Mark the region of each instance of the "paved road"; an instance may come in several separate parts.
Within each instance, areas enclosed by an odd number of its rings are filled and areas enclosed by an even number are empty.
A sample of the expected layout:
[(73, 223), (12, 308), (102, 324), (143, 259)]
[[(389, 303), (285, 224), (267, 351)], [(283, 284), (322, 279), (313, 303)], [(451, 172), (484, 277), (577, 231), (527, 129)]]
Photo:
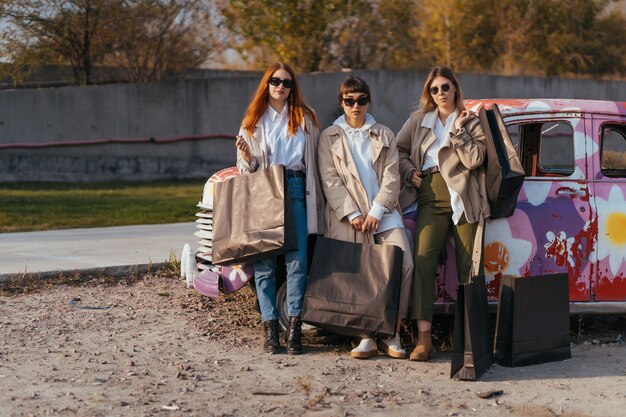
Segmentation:
[(58, 230), (50, 231), (13, 233), (0, 234), (0, 276), (9, 274), (32, 273), (78, 270), (133, 265), (157, 264), (168, 260), (173, 250), (179, 260), (184, 243), (190, 243), (193, 247), (197, 238), (192, 235), (195, 230), (195, 222), (170, 224)]

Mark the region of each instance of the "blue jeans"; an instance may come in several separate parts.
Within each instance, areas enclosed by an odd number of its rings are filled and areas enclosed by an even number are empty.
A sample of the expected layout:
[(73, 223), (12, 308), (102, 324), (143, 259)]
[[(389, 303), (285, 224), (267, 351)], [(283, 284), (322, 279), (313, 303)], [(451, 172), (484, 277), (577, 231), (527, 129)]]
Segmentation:
[[(288, 189), (291, 200), (296, 229), (298, 248), (297, 250), (285, 253), (285, 260), (287, 276), (287, 300), (289, 316), (301, 316), (304, 297), (307, 281), (307, 225), (305, 195), (305, 180), (297, 177), (288, 177)], [(256, 290), (263, 322), (280, 318), (276, 304), (276, 257), (273, 256), (254, 262)]]

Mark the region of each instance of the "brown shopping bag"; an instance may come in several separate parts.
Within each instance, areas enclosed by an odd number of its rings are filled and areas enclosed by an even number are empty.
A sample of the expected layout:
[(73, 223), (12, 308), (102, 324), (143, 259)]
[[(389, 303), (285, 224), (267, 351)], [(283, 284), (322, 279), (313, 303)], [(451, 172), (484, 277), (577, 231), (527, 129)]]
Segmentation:
[(453, 337), (453, 345), (451, 369), (451, 378), (463, 380), (476, 380), (494, 364), (492, 333), (488, 309), (488, 303), (484, 275), (480, 275), (467, 284), (459, 284), (456, 304)]
[(251, 174), (235, 177), (223, 182), (215, 183), (214, 199), (212, 260), (215, 265), (228, 265), (245, 263), (297, 249), (297, 241), (290, 197), (286, 192), (287, 188), (284, 167), (277, 165)]
[(495, 359), (499, 365), (514, 367), (567, 359), (571, 357), (570, 340), (568, 274), (564, 273), (551, 275), (530, 277), (520, 277), (502, 276), (496, 326)]
[(395, 333), (398, 312), (401, 280), (402, 250), (398, 247), (391, 245), (369, 244), (360, 244), (321, 237), (317, 239), (303, 306), (302, 320), (315, 326), (325, 328), (335, 333), (348, 336), (369, 337), (376, 335), (383, 337), (389, 337)]

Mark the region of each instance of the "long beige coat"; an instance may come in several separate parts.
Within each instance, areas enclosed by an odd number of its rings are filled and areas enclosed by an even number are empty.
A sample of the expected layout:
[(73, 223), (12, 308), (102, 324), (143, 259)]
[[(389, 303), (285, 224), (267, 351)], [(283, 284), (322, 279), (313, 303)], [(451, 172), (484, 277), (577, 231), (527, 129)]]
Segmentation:
[[(319, 135), (319, 128), (316, 127), (309, 118), (305, 116), (304, 127), (306, 126), (305, 135), (305, 144), (304, 157), (306, 168), (306, 195), (307, 229), (309, 234), (323, 234), (324, 201), (319, 179), (317, 167), (317, 143)], [(237, 150), (237, 167), (241, 174), (247, 174), (255, 171), (259, 169), (264, 169), (269, 167), (269, 162), (267, 154), (267, 147), (264, 129), (259, 121), (251, 138), (243, 128), (241, 128), (239, 134), (244, 137), (251, 151), (254, 160), (249, 164), (243, 157), (241, 151)]]
[[(358, 210), (365, 216), (369, 212), (372, 203), (368, 199), (367, 194), (360, 180), (358, 172), (347, 142), (348, 138), (341, 127), (333, 125), (323, 131), (320, 136), (318, 148), (318, 158), (322, 187), (326, 198), (325, 221), (324, 235), (331, 238), (359, 243), (367, 242), (374, 243), (370, 233), (356, 232), (351, 226), (347, 216)], [(376, 122), (369, 130), (373, 163), (379, 183), (379, 191), (375, 200), (390, 210), (398, 210), (398, 198), (400, 191), (400, 178), (398, 168), (398, 157), (395, 137), (390, 129)]]
[[(447, 185), (460, 195), (465, 211), (465, 215), (469, 223), (475, 223), (481, 218), (488, 218), (490, 213), (485, 182), (485, 173), (484, 162), (486, 155), (485, 136), (478, 117), (474, 117), (468, 121), (461, 130), (450, 138), (450, 145), (440, 148), (438, 155), (440, 172)], [(399, 200), (403, 210), (416, 200), (418, 191), (408, 180), (410, 174), (415, 170), (421, 171), (426, 150), (436, 139), (433, 129), (438, 115), (436, 110), (428, 113), (416, 112), (412, 113), (410, 117), (398, 133), (397, 141), (400, 163), (400, 174), (404, 184)]]

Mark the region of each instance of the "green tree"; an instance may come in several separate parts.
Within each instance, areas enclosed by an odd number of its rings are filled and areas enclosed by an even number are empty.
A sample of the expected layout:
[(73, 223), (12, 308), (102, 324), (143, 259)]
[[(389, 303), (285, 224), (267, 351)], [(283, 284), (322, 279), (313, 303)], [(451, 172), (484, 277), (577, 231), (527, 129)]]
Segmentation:
[(541, 51), (542, 55), (539, 61), (539, 66), (546, 75), (553, 76), (567, 74), (584, 74), (588, 72), (592, 64), (592, 59), (588, 46), (588, 36), (594, 36), (592, 29), (605, 1), (583, 0), (554, 0), (545, 2), (544, 19), (537, 19), (538, 26), (533, 30), (532, 45), (537, 51)]
[(494, 45), (499, 52), (492, 69), (499, 73), (507, 75), (517, 75), (526, 73), (529, 69), (537, 66), (540, 53), (529, 46), (531, 34), (541, 13), (538, 3), (527, 0), (512, 0), (505, 2), (500, 2), (494, 6), (496, 18), (500, 24), (494, 40)]
[(486, 0), (420, 0), (418, 8), (421, 17), (419, 30), (418, 45), (425, 50), (430, 57), (430, 61), (450, 66), (459, 71), (469, 71), (490, 69), (497, 57), (497, 50), (494, 43), (498, 28), (493, 11), (493, 2)]
[(358, 69), (401, 68), (422, 68), (429, 65), (424, 65), (426, 55), (423, 50), (417, 47), (418, 39), (419, 17), (417, 7), (418, 3), (412, 0), (371, 0), (356, 3), (351, 2), (344, 19), (337, 19), (334, 28), (332, 45), (331, 49), (334, 53), (331, 57), (343, 67)]
[(328, 53), (332, 42), (331, 25), (336, 19), (344, 17), (349, 1), (333, 0), (329, 1), (307, 0), (223, 0), (218, 3), (227, 27), (236, 37), (236, 48), (245, 59), (257, 62), (259, 68), (265, 67), (269, 62), (278, 60), (288, 62), (299, 71), (319, 71)]
[(624, 76), (626, 72), (626, 20), (623, 14), (616, 12), (612, 12), (596, 20), (592, 30), (594, 35), (589, 41), (588, 47), (591, 51), (592, 57), (592, 63), (590, 69), (590, 74), (595, 75)]
[(424, 70), (430, 68), (434, 63), (432, 55), (428, 50), (427, 45), (421, 42), (420, 30), (422, 27), (421, 2), (413, 0), (382, 0), (378, 2), (377, 22), (383, 29), (380, 41), (381, 45), (380, 52), (382, 53), (383, 61), (380, 67), (394, 69), (419, 69)]
[(226, 27), (235, 35), (234, 44), (245, 60), (251, 62), (258, 68), (263, 68), (273, 61), (280, 60), (288, 62), (301, 71), (336, 70), (342, 68), (362, 69), (391, 68), (408, 68), (424, 62), (424, 54), (416, 46), (417, 2), (413, 0), (301, 0), (221, 0), (219, 3)]
[(550, 76), (624, 73), (624, 37), (626, 22), (623, 15), (616, 12), (606, 15), (604, 11), (610, 0), (510, 0), (502, 2), (493, 2), (482, 0), (420, 0), (419, 13), (418, 44), (423, 45), (430, 54), (428, 61), (447, 64), (460, 71), (491, 71), (507, 74), (537, 74)]
[(616, 12), (606, 15), (604, 11), (610, 2), (606, 0), (513, 0), (506, 2), (499, 2), (494, 8), (501, 23), (498, 31), (497, 42), (500, 57), (493, 69), (509, 74), (538, 74), (551, 76), (584, 74), (603, 75), (624, 72), (624, 37), (626, 22), (623, 15)]

